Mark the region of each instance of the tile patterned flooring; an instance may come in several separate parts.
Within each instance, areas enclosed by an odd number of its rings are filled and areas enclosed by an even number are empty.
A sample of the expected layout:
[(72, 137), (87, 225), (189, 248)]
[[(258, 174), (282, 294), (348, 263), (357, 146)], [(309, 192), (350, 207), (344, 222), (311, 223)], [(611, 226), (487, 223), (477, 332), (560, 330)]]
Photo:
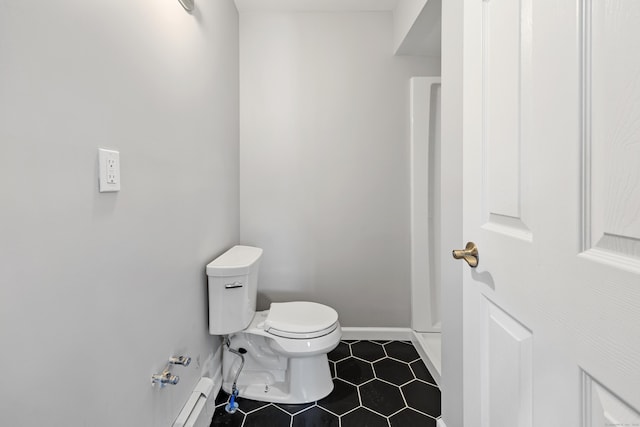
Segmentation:
[(221, 391), (216, 400), (216, 408), (211, 427), (321, 427), (436, 427), (436, 418), (440, 416), (440, 390), (411, 343), (402, 341), (343, 341), (328, 355), (335, 388), (330, 395), (320, 401), (299, 405), (289, 405), (260, 402), (238, 398), (239, 408), (235, 414), (228, 414), (224, 409), (229, 395)]

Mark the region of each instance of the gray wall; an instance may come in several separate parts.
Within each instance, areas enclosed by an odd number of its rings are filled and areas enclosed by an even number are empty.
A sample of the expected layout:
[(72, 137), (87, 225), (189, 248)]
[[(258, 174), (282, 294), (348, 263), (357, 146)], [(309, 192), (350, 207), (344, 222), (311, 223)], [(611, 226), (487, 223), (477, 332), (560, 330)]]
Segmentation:
[(241, 186), (241, 242), (265, 248), (260, 281), (263, 307), (268, 301), (303, 299), (325, 303), (337, 309), (343, 326), (408, 327), (410, 323), (409, 77), (424, 75), (439, 75), (439, 59), (393, 56), (392, 13), (369, 12), (365, 13), (243, 13), (240, 18)]
[[(0, 424), (10, 426), (170, 426), (201, 374), (213, 368), (210, 357), (220, 344), (207, 333), (205, 264), (239, 239), (238, 64), (238, 15), (231, 0), (199, 1), (194, 15), (187, 14), (176, 0), (42, 1), (0, 0), (0, 141), (2, 165), (0, 169), (0, 367)], [(97, 147), (121, 150), (122, 192), (99, 195), (97, 187)], [(177, 387), (151, 388), (150, 375), (160, 371), (171, 354), (188, 354), (195, 359), (190, 367), (174, 369), (182, 378)]]

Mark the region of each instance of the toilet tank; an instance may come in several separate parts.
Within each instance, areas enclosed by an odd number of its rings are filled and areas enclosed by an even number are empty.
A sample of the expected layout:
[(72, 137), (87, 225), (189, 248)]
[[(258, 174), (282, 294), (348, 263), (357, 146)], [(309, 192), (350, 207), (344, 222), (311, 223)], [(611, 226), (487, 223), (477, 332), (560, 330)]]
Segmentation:
[(241, 331), (249, 325), (253, 318), (256, 308), (257, 286), (257, 279), (259, 263), (262, 255), (262, 249), (254, 247), (237, 245), (233, 247), (208, 264), (206, 268), (208, 279), (209, 319), (209, 332), (213, 335), (226, 335)]

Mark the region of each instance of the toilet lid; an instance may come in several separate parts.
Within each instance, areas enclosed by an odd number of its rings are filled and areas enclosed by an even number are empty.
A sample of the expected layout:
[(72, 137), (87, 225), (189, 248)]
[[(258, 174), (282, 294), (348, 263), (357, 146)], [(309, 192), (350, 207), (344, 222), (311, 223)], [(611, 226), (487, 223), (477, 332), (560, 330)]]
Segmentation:
[(308, 334), (316, 332), (324, 331), (331, 328), (338, 321), (338, 313), (332, 308), (321, 304), (310, 302), (299, 302), (272, 303), (265, 324), (265, 330), (273, 329), (294, 334)]

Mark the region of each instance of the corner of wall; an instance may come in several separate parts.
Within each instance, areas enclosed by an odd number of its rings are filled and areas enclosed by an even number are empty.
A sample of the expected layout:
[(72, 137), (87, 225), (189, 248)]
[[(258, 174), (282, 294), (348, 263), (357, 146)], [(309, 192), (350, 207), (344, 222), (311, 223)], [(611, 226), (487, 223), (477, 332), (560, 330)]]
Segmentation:
[(421, 12), (426, 5), (428, 0), (399, 0), (393, 12), (393, 52), (396, 54), (407, 36), (413, 25), (418, 18)]

